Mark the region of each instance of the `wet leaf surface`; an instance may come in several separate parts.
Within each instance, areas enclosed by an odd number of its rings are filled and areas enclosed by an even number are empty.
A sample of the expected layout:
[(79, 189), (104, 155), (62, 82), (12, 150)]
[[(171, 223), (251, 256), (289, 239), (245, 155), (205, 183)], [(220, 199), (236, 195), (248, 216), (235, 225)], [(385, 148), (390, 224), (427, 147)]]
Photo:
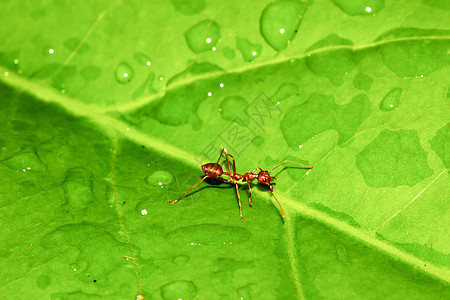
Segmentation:
[[(0, 42), (0, 299), (140, 299), (219, 299), (444, 299), (450, 297), (448, 286), (450, 279), (449, 201), (449, 29), (450, 8), (438, 1), (313, 1), (154, 1), (49, 1), (45, 2), (3, 1), (0, 5)], [(169, 204), (202, 178), (201, 164), (217, 161), (222, 144), (235, 157), (238, 172), (245, 173), (259, 167), (268, 171), (284, 159), (315, 167), (311, 171), (289, 163), (275, 170), (274, 192), (286, 212), (285, 219), (268, 189), (252, 182), (252, 208), (248, 204), (248, 184), (239, 185), (244, 221), (240, 220), (235, 185), (206, 179), (176, 204)]]

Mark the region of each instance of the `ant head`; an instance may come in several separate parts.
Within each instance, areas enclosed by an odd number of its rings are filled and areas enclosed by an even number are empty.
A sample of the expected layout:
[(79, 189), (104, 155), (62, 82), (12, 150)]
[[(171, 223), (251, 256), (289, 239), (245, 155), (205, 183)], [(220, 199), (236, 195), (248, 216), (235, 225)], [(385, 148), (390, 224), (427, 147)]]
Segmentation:
[(272, 190), (271, 182), (277, 178), (275, 177), (271, 177), (269, 172), (267, 171), (262, 171), (258, 173), (258, 175), (257, 180), (262, 184), (269, 185), (269, 186), (271, 189)]

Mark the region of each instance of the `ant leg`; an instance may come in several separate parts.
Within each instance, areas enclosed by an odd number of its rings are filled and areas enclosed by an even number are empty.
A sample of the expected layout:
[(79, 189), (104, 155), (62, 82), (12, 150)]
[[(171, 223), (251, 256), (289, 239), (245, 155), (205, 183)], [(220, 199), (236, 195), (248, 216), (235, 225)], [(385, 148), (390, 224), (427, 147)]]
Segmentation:
[(285, 217), (284, 212), (280, 203), (274, 194), (272, 190), (272, 186), (270, 186), (270, 191), (273, 196), (277, 202), (280, 208), (282, 215), (283, 219)]
[(221, 147), (221, 152), (218, 159), (217, 164), (218, 164), (222, 155), (225, 149), (225, 153), (226, 151), (226, 150), (223, 146), (219, 146)]
[[(228, 156), (232, 156), (233, 155), (229, 155), (227, 152), (226, 148), (222, 148), (224, 149), (221, 151), (225, 151), (226, 157), (227, 162), (230, 174), (231, 174), (231, 168)], [(233, 160), (234, 162), (234, 157)]]
[(294, 162), (292, 161), (286, 160), (282, 162), (273, 168), (269, 173), (269, 174), (274, 170), (283, 164), (288, 163), (288, 162), (291, 163), (302, 166), (308, 168), (312, 169), (313, 167), (314, 166), (309, 166)]
[(233, 175), (237, 173), (236, 172), (235, 159), (233, 155), (227, 154), (232, 158), (233, 162), (233, 171), (234, 171)]
[(235, 182), (236, 190), (238, 198), (239, 203), (240, 215), (241, 220), (243, 220), (241, 205), (241, 202), (239, 193), (238, 186), (237, 182)]
[(249, 190), (249, 205), (252, 206), (251, 193), (252, 195), (252, 193), (249, 181), (247, 181), (248, 186)]
[(180, 196), (177, 200), (173, 201), (168, 201), (168, 203), (172, 204), (177, 202), (186, 194), (192, 189), (208, 177), (209, 176), (204, 176), (201, 180), (194, 185)]

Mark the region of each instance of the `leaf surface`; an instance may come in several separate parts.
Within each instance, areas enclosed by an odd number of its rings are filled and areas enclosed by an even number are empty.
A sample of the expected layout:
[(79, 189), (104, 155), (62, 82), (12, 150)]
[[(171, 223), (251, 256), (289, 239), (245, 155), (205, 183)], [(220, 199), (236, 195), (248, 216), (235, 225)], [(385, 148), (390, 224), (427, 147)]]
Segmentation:
[[(53, 299), (140, 299), (321, 299), (442, 299), (450, 297), (449, 184), (449, 29), (450, 8), (438, 1), (290, 1), (99, 1), (83, 1), (2, 1), (0, 39), (0, 248), (0, 298)], [(285, 219), (269, 190), (253, 181), (251, 185), (253, 206), (249, 208), (247, 183), (238, 185), (244, 219), (240, 221), (238, 201), (234, 184), (205, 180), (177, 203), (168, 205), (202, 178), (201, 164), (218, 161), (221, 144), (235, 157), (238, 173), (251, 172), (256, 166), (269, 171), (284, 159), (315, 167), (311, 170), (287, 163), (273, 171), (274, 191), (286, 214)], [(220, 164), (228, 169), (223, 155)]]

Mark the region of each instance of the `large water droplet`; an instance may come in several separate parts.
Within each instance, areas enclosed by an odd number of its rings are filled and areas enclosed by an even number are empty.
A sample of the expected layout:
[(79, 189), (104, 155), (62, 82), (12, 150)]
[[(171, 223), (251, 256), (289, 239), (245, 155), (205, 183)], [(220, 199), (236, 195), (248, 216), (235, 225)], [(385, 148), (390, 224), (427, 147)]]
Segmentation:
[(188, 256), (182, 255), (178, 255), (180, 256), (175, 256), (173, 259), (174, 264), (179, 265), (184, 265), (188, 262), (190, 258)]
[(251, 43), (248, 39), (241, 38), (237, 38), (237, 47), (240, 51), (244, 59), (244, 60), (249, 62), (252, 61), (260, 56), (262, 47), (260, 44), (255, 44)]
[(115, 71), (115, 76), (118, 83), (124, 84), (128, 83), (132, 80), (134, 76), (134, 72), (132, 68), (127, 63), (121, 62), (117, 67)]
[(212, 50), (212, 49), (220, 39), (220, 29), (218, 24), (212, 20), (205, 20), (196, 24), (186, 31), (185, 35), (186, 41), (189, 47), (192, 51), (196, 53), (201, 52)]
[(281, 84), (275, 94), (271, 97), (277, 106), (282, 100), (283, 100), (287, 98), (296, 94), (298, 93), (299, 88), (297, 84), (286, 82)]
[(41, 275), (37, 277), (36, 281), (36, 285), (41, 289), (46, 289), (51, 283), (51, 278), (49, 276), (45, 275)]
[(249, 117), (244, 111), (248, 104), (246, 100), (239, 96), (231, 96), (226, 98), (221, 102), (220, 107), (220, 112), (221, 116), (224, 120), (231, 121), (238, 117), (248, 126), (249, 121)]
[(146, 182), (151, 185), (158, 187), (156, 186), (163, 187), (169, 185), (173, 182), (174, 178), (172, 174), (168, 172), (163, 170), (159, 170), (154, 172), (146, 177)]
[(389, 93), (386, 94), (380, 103), (380, 110), (385, 111), (391, 111), (397, 109), (399, 104), (399, 99), (401, 95), (402, 91), (402, 89), (397, 87), (397, 88), (392, 89)]
[(262, 36), (271, 47), (278, 51), (283, 50), (294, 37), (301, 22), (305, 10), (305, 6), (302, 2), (291, 0), (284, 0), (273, 2), (266, 7), (263, 11), (260, 20), (260, 28)]
[(333, 3), (346, 13), (350, 15), (373, 15), (377, 13), (384, 8), (384, 0), (332, 0)]
[[(306, 57), (306, 64), (311, 71), (317, 75), (329, 78), (332, 83), (338, 86), (343, 84), (343, 77), (355, 68), (357, 63), (353, 51), (350, 49), (339, 49), (335, 50), (329, 50), (312, 54)], [(306, 52), (310, 52), (322, 48), (329, 47), (329, 49), (334, 48), (330, 46), (350, 45), (349, 46), (354, 44), (349, 40), (341, 38), (335, 34), (330, 34), (330, 35), (311, 46)]]
[(86, 206), (91, 203), (93, 203), (95, 199), (93, 189), (92, 173), (88, 170), (80, 167), (81, 168), (72, 168), (67, 170), (65, 179), (63, 185), (64, 193), (66, 201), (74, 208), (82, 208)]
[(353, 86), (356, 88), (363, 90), (367, 92), (369, 91), (371, 86), (373, 82), (373, 79), (369, 76), (361, 72), (358, 72), (355, 76), (353, 80)]
[(35, 150), (31, 148), (26, 148), (18, 153), (10, 157), (3, 161), (3, 164), (12, 169), (26, 173), (27, 172), (41, 172), (46, 170), (46, 166), (44, 164), (40, 159), (37, 154)]
[(192, 15), (200, 13), (204, 8), (205, 6), (205, 1), (203, 0), (188, 0), (190, 1), (182, 0), (170, 0), (170, 1), (176, 10), (181, 13), (187, 15)]
[(194, 297), (194, 294), (198, 289), (192, 281), (181, 280), (177, 280), (169, 283), (161, 287), (161, 294), (164, 300), (169, 300), (184, 299), (182, 300), (191, 299)]
[(96, 79), (100, 77), (101, 73), (101, 69), (95, 66), (91, 65), (86, 67), (85, 67), (82, 69), (81, 69), (80, 73), (83, 78), (89, 81), (95, 80)]

